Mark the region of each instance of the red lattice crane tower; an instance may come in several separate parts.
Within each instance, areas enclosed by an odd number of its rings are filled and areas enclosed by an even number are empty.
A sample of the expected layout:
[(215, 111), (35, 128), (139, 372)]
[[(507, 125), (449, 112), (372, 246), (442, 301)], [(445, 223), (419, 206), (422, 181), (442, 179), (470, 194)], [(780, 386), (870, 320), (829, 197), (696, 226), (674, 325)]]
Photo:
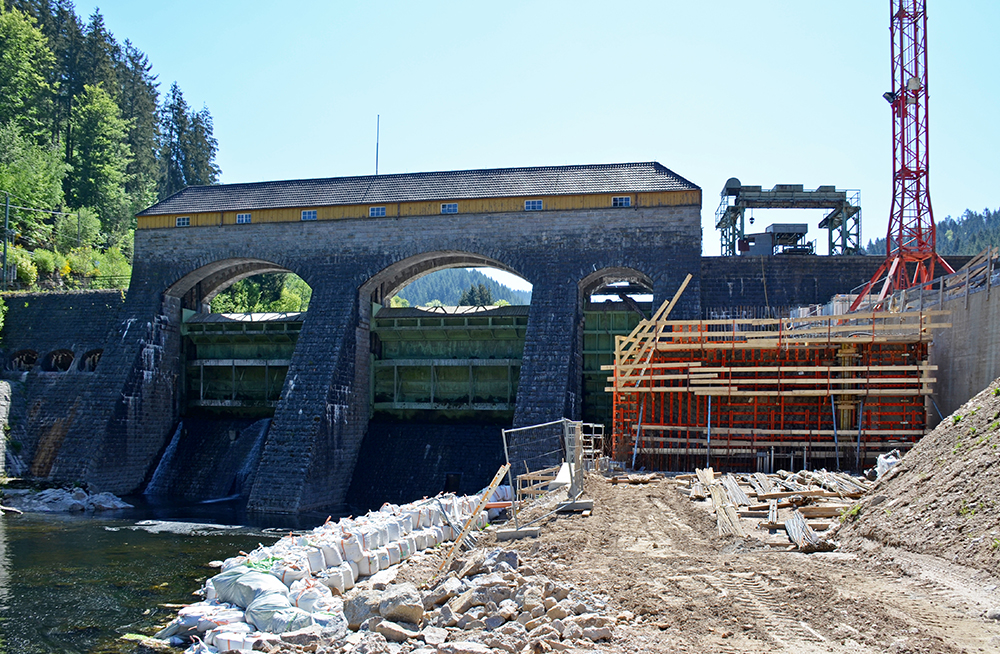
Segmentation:
[(929, 193), (927, 48), (926, 33), (927, 20), (925, 0), (890, 0), (891, 22), (892, 89), (882, 96), (891, 104), (893, 116), (894, 191), (886, 244), (886, 260), (851, 306), (853, 312), (881, 282), (874, 308), (880, 308), (886, 297), (893, 292), (928, 282), (934, 277), (935, 265), (940, 264), (948, 274), (955, 270), (935, 251), (935, 226)]

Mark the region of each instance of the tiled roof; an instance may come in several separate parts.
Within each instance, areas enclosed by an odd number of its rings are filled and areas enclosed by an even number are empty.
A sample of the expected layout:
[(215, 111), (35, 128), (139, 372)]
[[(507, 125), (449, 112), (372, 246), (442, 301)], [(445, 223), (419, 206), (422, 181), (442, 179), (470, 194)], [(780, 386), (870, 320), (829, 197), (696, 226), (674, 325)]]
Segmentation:
[(656, 162), (490, 169), (279, 181), (188, 187), (139, 213), (138, 216), (190, 213), (420, 201), (587, 194), (650, 192), (695, 190), (699, 187)]

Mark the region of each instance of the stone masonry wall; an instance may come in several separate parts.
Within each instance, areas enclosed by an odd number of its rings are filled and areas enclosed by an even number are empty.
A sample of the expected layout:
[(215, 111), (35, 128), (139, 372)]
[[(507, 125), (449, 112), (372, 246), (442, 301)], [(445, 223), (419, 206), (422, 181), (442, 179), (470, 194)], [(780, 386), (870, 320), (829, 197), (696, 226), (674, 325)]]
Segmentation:
[[(285, 223), (140, 231), (136, 234), (133, 283), (107, 340), (103, 357), (89, 384), (67, 395), (72, 404), (41, 411), (49, 422), (62, 421), (47, 443), (48, 478), (82, 480), (119, 493), (140, 490), (174, 428), (178, 415), (176, 388), (179, 371), (179, 300), (166, 291), (191, 272), (218, 262), (266, 261), (297, 273), (313, 287), (313, 296), (269, 434), (250, 500), (251, 509), (292, 513), (344, 501), (367, 424), (368, 389), (354, 367), (366, 360), (359, 316), (359, 288), (391, 265), (429, 255), (446, 259), (449, 253), (469, 253), (521, 274), (534, 285), (538, 305), (530, 315), (517, 411), (518, 419), (529, 423), (579, 414), (579, 358), (574, 350), (579, 314), (579, 280), (599, 269), (630, 267), (656, 280), (657, 293), (672, 294), (688, 271), (699, 275), (700, 206), (565, 211)], [(696, 292), (678, 307), (676, 317), (696, 317), (700, 308)]]

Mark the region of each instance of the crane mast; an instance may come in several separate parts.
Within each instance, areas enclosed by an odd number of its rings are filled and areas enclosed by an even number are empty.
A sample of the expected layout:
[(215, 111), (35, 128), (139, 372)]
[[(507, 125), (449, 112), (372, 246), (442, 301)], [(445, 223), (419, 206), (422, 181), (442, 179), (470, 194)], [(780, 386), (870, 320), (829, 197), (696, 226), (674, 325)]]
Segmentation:
[(936, 253), (935, 226), (929, 191), (929, 159), (927, 49), (926, 31), (927, 23), (925, 0), (890, 0), (891, 66), (892, 89), (882, 96), (891, 104), (893, 119), (893, 197), (886, 242), (886, 260), (853, 303), (851, 309), (856, 310), (881, 283), (873, 308), (880, 308), (886, 297), (893, 292), (926, 283), (934, 277), (935, 265), (939, 263), (945, 272), (954, 272), (951, 266)]

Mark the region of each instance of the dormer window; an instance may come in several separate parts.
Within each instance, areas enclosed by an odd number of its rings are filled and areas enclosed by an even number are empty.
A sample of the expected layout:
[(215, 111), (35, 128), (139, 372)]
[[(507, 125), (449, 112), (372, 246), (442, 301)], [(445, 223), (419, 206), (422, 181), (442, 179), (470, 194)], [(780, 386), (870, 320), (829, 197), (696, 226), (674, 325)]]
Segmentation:
[(543, 200), (525, 200), (525, 211), (541, 211), (543, 208)]
[(369, 217), (386, 217), (386, 208), (383, 206), (379, 206), (377, 207), (370, 207), (369, 212)]
[(175, 221), (175, 227), (185, 227), (190, 226), (190, 216), (184, 216), (182, 217), (177, 217)]

